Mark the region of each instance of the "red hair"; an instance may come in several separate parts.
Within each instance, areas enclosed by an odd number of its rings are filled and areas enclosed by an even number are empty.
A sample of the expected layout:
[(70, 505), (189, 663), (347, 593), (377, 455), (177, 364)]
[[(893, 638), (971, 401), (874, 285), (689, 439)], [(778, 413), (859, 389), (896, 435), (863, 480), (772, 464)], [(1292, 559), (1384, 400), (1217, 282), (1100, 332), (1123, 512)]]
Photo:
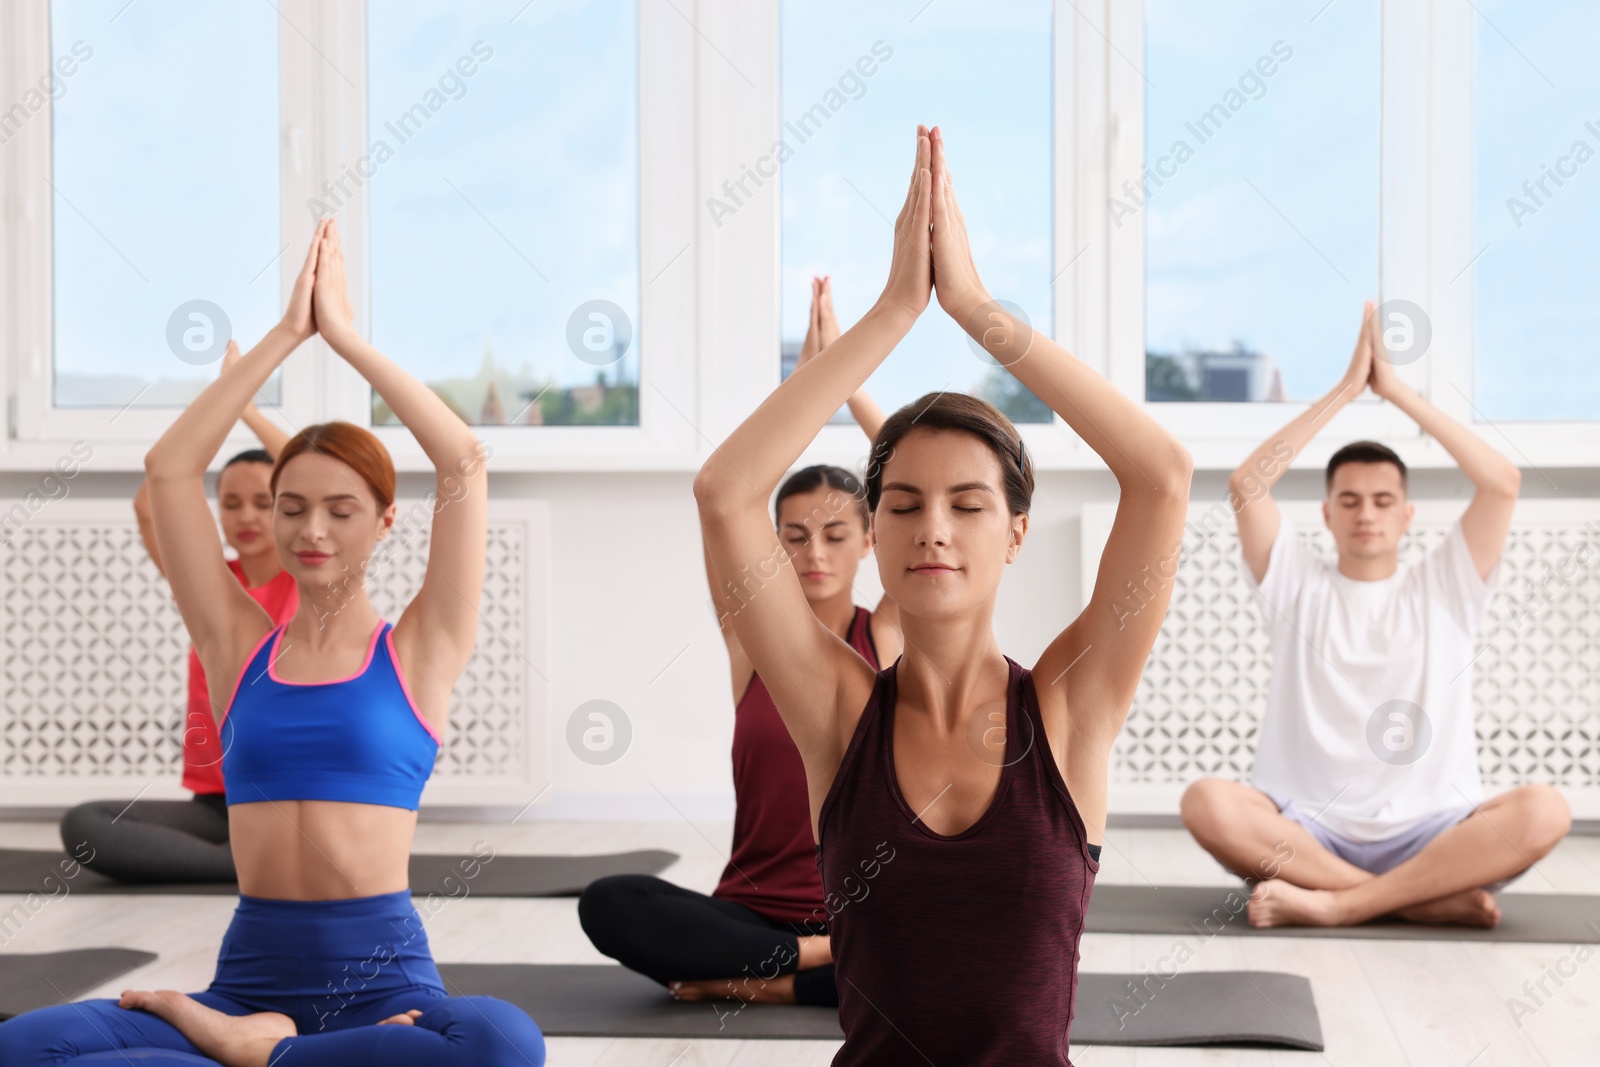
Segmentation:
[(269, 484), (275, 499), (280, 474), (290, 460), (306, 451), (315, 452), (343, 462), (355, 470), (367, 484), (376, 499), (379, 513), (383, 511), (395, 500), (396, 475), (392, 459), (381, 441), (368, 430), (345, 421), (335, 421), (305, 427), (285, 444), (274, 465)]

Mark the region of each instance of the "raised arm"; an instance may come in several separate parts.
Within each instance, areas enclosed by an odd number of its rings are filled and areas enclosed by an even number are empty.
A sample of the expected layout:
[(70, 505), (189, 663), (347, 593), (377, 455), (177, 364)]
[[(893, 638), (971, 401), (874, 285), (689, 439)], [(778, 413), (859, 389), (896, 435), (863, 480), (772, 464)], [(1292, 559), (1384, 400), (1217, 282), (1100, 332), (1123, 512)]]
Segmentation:
[[(232, 677), (247, 649), (271, 629), (273, 621), (226, 568), (218, 526), (204, 493), (204, 472), (261, 384), (313, 330), (312, 291), (323, 224), (319, 224), (282, 321), (244, 358), (224, 368), (218, 377), (184, 410), (145, 456), (146, 482), (158, 558), (184, 562), (166, 572), (173, 596), (208, 677)], [(227, 696), (219, 685), (213, 693), (214, 711)]]
[(150, 558), (159, 572), (165, 577), (165, 570), (162, 563), (156, 537), (151, 507), (148, 481), (142, 481), (133, 499), (133, 507), (142, 541)]
[(849, 399), (908, 331), (929, 300), (931, 280), (928, 252), (929, 147), (925, 129), (918, 127), (917, 159), (906, 198), (896, 222), (890, 277), (878, 301), (859, 322), (792, 374), (713, 452), (696, 477), (694, 489), (713, 575), (731, 579), (713, 592), (720, 621), (730, 626), (769, 690), (810, 771), (831, 773), (843, 752), (839, 695), (848, 671), (871, 678), (871, 667), (817, 618), (805, 598), (791, 562), (767, 514), (768, 500), (783, 476), (837, 409)]
[[(730, 623), (730, 616), (718, 607), (718, 623), (729, 657), (730, 676), (733, 698), (736, 704), (748, 686), (753, 668), (749, 657), (744, 651)], [(716, 605), (719, 600), (719, 591), (725, 584), (717, 577), (709, 546), (703, 543), (703, 556), (712, 603)]]
[[(833, 307), (831, 293), (831, 275), (813, 279), (809, 321), (806, 337), (797, 361), (796, 369), (821, 350), (839, 338), (840, 331)], [(862, 384), (849, 398), (848, 405), (853, 417), (870, 442), (875, 439), (886, 418), (882, 409)]]
[(1370, 300), (1364, 304), (1363, 319), (1350, 363), (1339, 383), (1264, 442), (1229, 476), (1230, 502), (1235, 514), (1244, 558), (1258, 584), (1265, 577), (1272, 547), (1282, 518), (1270, 491), (1308, 442), (1327, 425), (1334, 415), (1366, 389), (1373, 365), (1374, 304)]
[[(965, 224), (956, 201), (941, 130), (933, 135), (933, 243), (937, 293), (941, 306), (1021, 382), (1059, 414), (1106, 463), (1120, 484), (1120, 496), (1114, 523), (1087, 606), (1046, 649), (1035, 668), (1042, 711), (1067, 720), (1068, 786), (1074, 785), (1072, 766), (1089, 775), (1097, 764), (1102, 782), (1109, 748), (1123, 722), (1170, 598), (1188, 503), (1192, 459), (1182, 443), (1108, 381), (1047, 336), (1032, 331), (990, 298), (973, 263)], [(1086, 784), (1103, 795), (1104, 785)]]
[[(808, 331), (797, 362), (797, 367), (839, 338), (840, 331), (833, 307), (831, 292), (831, 275), (813, 279)], [(882, 663), (888, 664), (897, 658), (903, 648), (903, 635), (900, 629), (898, 605), (886, 591), (873, 611), (873, 631)], [(886, 418), (884, 412), (863, 384), (850, 397), (848, 405), (853, 417), (870, 442), (874, 441)]]
[[(159, 546), (156, 540), (147, 482), (141, 482), (133, 500), (133, 507), (144, 547), (158, 571), (164, 576), (166, 572), (161, 560)], [(264, 449), (276, 459), (288, 439), (287, 435), (258, 411), (253, 396), (242, 418), (262, 443)], [(221, 366), (224, 373), (242, 358), (236, 340), (229, 338)]]
[[(269, 453), (275, 461), (289, 439), (289, 435), (264, 416), (257, 406), (255, 395), (252, 395), (250, 402), (242, 416), (243, 420), (262, 444), (263, 449)], [(242, 358), (236, 343), (230, 340), (223, 358), (224, 370)]]
[(337, 222), (329, 222), (323, 235), (315, 288), (316, 325), (331, 348), (363, 376), (415, 438), (437, 471), (428, 561), (421, 586), (394, 626), (394, 640), (418, 705), (441, 732), (447, 714), (449, 693), (471, 656), (475, 645), (486, 555), (487, 507), (487, 451), (473, 432), (437, 394), (378, 351), (355, 331)]
[(1521, 470), (1469, 429), (1446, 414), (1400, 380), (1395, 373), (1383, 339), (1381, 324), (1373, 318), (1368, 322), (1369, 346), (1374, 353), (1370, 383), (1376, 395), (1394, 404), (1414, 420), (1424, 432), (1437, 439), (1474, 484), (1475, 493), (1459, 522), (1480, 576), (1487, 579), (1501, 555), (1520, 488)]

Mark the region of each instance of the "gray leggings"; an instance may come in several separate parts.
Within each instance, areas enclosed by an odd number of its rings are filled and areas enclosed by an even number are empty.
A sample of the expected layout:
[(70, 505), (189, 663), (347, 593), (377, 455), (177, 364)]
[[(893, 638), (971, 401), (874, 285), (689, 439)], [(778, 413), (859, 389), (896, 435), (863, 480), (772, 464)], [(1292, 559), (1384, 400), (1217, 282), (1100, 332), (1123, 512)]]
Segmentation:
[(189, 801), (107, 800), (88, 802), (67, 810), (59, 827), (66, 850), (92, 870), (121, 881), (155, 883), (233, 882), (236, 876), (229, 840), (228, 816), (224, 794), (197, 794)]

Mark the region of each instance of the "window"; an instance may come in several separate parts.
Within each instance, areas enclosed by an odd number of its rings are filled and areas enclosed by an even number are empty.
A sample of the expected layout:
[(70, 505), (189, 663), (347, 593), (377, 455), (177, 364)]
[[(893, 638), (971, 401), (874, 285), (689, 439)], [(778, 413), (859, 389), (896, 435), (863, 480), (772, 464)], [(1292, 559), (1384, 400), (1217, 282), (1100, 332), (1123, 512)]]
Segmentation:
[[(471, 425), (638, 425), (640, 352), (638, 46), (635, 4), (629, 0), (527, 5), (412, 0), (368, 6), (370, 158), (360, 163), (370, 176), (372, 329), (375, 344), (436, 390)], [(391, 411), (372, 394), (373, 425), (396, 424)]]
[[(1201, 468), (1224, 469), (1332, 385), (1347, 363), (1363, 299), (1409, 300), (1431, 317), (1431, 345), (1400, 376), (1456, 419), (1494, 422), (1506, 454), (1539, 468), (1596, 465), (1596, 238), (1600, 236), (1599, 14), (1578, 0), (1419, 5), (1362, 0), (1076, 3), (1065, 0), (656, 4), (627, 0), (401, 0), (213, 6), (194, 0), (13, 0), (0, 4), (0, 35), (14, 61), (0, 65), (0, 200), (12, 207), (0, 232), (0, 315), (11, 394), (0, 408), (0, 466), (33, 470), (88, 437), (105, 469), (129, 469), (211, 377), (228, 335), (249, 347), (277, 320), (314, 215), (340, 214), (359, 325), (388, 354), (437, 390), (494, 449), (497, 470), (691, 470), (788, 372), (805, 332), (811, 275), (831, 274), (841, 326), (848, 329), (882, 291), (918, 120), (944, 125), (984, 281), (1186, 441)], [(987, 396), (1021, 424), (1041, 469), (1099, 469), (1101, 459), (934, 306), (867, 382), (886, 411), (940, 388)], [(268, 414), (288, 430), (331, 417), (373, 426), (403, 471), (426, 471), (428, 459), (356, 373), (314, 340), (267, 382)], [(1454, 464), (1398, 407), (1370, 398), (1345, 410), (1314, 448), (1363, 436), (1391, 443), (1419, 468)], [(817, 437), (818, 460), (849, 462), (862, 445), (853, 428), (834, 425)]]
[[(882, 291), (892, 251), (892, 224), (904, 201), (914, 155), (916, 122), (940, 125), (948, 136), (952, 164), (980, 271), (992, 295), (1021, 307), (1036, 330), (1052, 331), (1052, 4), (1043, 0), (998, 5), (959, 0), (896, 9), (834, 0), (789, 2), (782, 6), (781, 140), (749, 168), (759, 174), (782, 169), (781, 338), (783, 375), (790, 371), (807, 328), (811, 276), (830, 275), (841, 331), (867, 311)], [(991, 359), (935, 304), (866, 383), (887, 412), (932, 391), (953, 388), (984, 396), (1018, 422), (1050, 422), (1053, 412)], [(775, 191), (763, 178), (723, 196), (731, 210)]]
[(1487, 420), (1593, 419), (1600, 405), (1600, 273), (1595, 251), (1600, 239), (1600, 73), (1594, 58), (1600, 48), (1600, 19), (1593, 5), (1573, 0), (1476, 0), (1473, 89), (1475, 226), (1474, 245), (1475, 405)]
[(1145, 0), (1145, 147), (1143, 181), (1112, 189), (1108, 210), (1117, 229), (1143, 220), (1146, 248), (1145, 395), (1151, 401), (1307, 401), (1334, 386), (1349, 360), (1365, 298), (1378, 299), (1381, 4), (1368, 0), (1329, 4), (1311, 19), (1305, 6), (1239, 0), (1199, 5), (1175, 0)]
[[(277, 18), (269, 5), (234, 8), (200, 3), (127, 4), (126, 0), (55, 0), (50, 9), (51, 105), (32, 120), (52, 124), (51, 193), (53, 204), (53, 404), (63, 408), (180, 407), (191, 401), (216, 374), (229, 336), (247, 348), (281, 318), (279, 213), (278, 64)], [(268, 383), (262, 399), (277, 403), (277, 376)]]

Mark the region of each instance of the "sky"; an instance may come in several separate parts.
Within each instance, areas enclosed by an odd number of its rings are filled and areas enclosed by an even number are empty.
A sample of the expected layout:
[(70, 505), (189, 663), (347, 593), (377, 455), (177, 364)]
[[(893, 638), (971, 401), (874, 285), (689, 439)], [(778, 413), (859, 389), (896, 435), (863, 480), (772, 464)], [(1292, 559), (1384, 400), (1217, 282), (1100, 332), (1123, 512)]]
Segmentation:
[[(568, 317), (585, 300), (609, 299), (633, 319), (635, 346), (607, 375), (635, 381), (650, 331), (639, 321), (637, 19), (633, 0), (548, 0), (516, 13), (524, 1), (386, 0), (369, 8), (370, 138), (393, 149), (364, 189), (371, 200), (372, 332), (380, 347), (424, 378), (471, 376), (490, 346), (501, 364), (570, 386), (594, 381), (594, 369), (566, 349)], [(1144, 203), (1123, 202), (1147, 224), (1147, 347), (1157, 351), (1241, 343), (1275, 357), (1292, 400), (1320, 395), (1347, 364), (1362, 300), (1378, 294), (1379, 1), (1147, 0), (1145, 53), (1120, 57), (1146, 79), (1147, 162), (1155, 163), (1182, 139), (1193, 152)], [(206, 5), (197, 0), (53, 0), (52, 54), (92, 47), (54, 106), (57, 373), (208, 379), (166, 348), (167, 318), (195, 298), (218, 303), (247, 348), (281, 315), (277, 51), (281, 24), (270, 5)], [(762, 195), (781, 195), (781, 342), (803, 335), (811, 274), (832, 274), (840, 320), (847, 328), (881, 292), (919, 120), (943, 125), (976, 259), (991, 293), (1021, 306), (1037, 328), (1051, 332), (1052, 152), (1050, 2), (792, 0), (782, 6), (780, 120), (796, 121), (817, 103), (838, 105), (814, 137), (787, 136), (794, 153)], [(1600, 403), (1599, 157), (1537, 204), (1521, 190), (1583, 142), (1600, 157), (1600, 16), (1580, 0), (1474, 0), (1473, 155), (1477, 407), (1486, 419), (1592, 418)], [(973, 388), (988, 370), (957, 326), (934, 308), (868, 384), (890, 409), (934, 388)], [(433, 92), (463, 56), (478, 70), (447, 85), (440, 108), (404, 143), (385, 125)], [(1204, 143), (1188, 126), (1267, 58), (1275, 71), (1243, 86), (1243, 105)], [(840, 86), (864, 56), (877, 70)], [(709, 196), (730, 175), (701, 176)], [(1509, 197), (1536, 209), (1512, 218)]]
[[(1475, 251), (1476, 406), (1490, 419), (1595, 419), (1600, 410), (1600, 116), (1600, 7), (1581, 0), (1475, 0), (1482, 12), (1475, 25), (1474, 107)], [(1538, 203), (1521, 188), (1556, 167), (1577, 173), (1559, 186), (1547, 178)], [(1582, 140), (1593, 157), (1579, 166), (1572, 148)], [(1507, 207), (1513, 197), (1534, 213)]]
[[(372, 209), (372, 337), (381, 350), (424, 379), (474, 375), (488, 345), (499, 363), (563, 385), (593, 384), (597, 369), (567, 347), (568, 319), (587, 300), (609, 299), (631, 317), (635, 344), (605, 377), (635, 381), (647, 331), (639, 321), (636, 8), (630, 0), (542, 0), (516, 16), (524, 0), (490, 3), (386, 0), (369, 6), (369, 152), (377, 160), (379, 139), (390, 149), (365, 185)], [(202, 297), (223, 307), (246, 350), (281, 317), (277, 17), (271, 4), (220, 5), (170, 0), (54, 0), (52, 50), (60, 55), (81, 38), (94, 49), (56, 105), (57, 245), (57, 373), (195, 377), (203, 383), (216, 372), (179, 361), (165, 344), (167, 319), (180, 303)], [(403, 141), (385, 125), (429, 97), (444, 103)], [(455, 67), (463, 57), (478, 64), (469, 78)]]
[[(567, 348), (567, 321), (582, 303), (605, 299), (621, 307), (633, 323), (635, 343), (619, 364), (606, 368), (607, 381), (635, 381), (647, 331), (639, 322), (637, 36), (634, 4), (625, 0), (542, 0), (517, 13), (527, 0), (499, 3), (386, 0), (370, 6), (368, 47), (372, 86), (368, 133), (396, 150), (372, 178), (373, 342), (413, 372), (434, 377), (471, 376), (489, 344), (498, 363), (567, 385), (593, 384), (597, 367), (579, 359)], [(492, 53), (415, 135), (403, 143), (386, 127), (423, 98), (477, 44)]]
[[(849, 328), (882, 293), (893, 248), (892, 222), (904, 203), (914, 161), (917, 123), (940, 124), (947, 143), (952, 173), (980, 273), (992, 296), (1020, 305), (1035, 328), (1052, 334), (1051, 283), (1052, 172), (1050, 3), (1046, 0), (1013, 0), (1003, 6), (972, 0), (863, 3), (844, 0), (791, 1), (782, 8), (781, 118), (793, 123), (827, 95), (863, 56), (875, 61), (874, 44), (890, 54), (807, 141), (791, 135), (792, 156), (782, 167), (781, 331), (783, 339), (797, 342), (805, 335), (812, 275), (830, 275), (840, 327)], [(991, 367), (972, 350), (964, 331), (934, 304), (867, 382), (867, 390), (889, 411), (934, 390), (974, 388)]]
[[(1349, 363), (1365, 299), (1377, 298), (1380, 80), (1378, 0), (1340, 0), (1311, 22), (1308, 16), (1322, 5), (1278, 0), (1146, 0), (1146, 166), (1171, 159), (1142, 209), (1146, 225), (1146, 349), (1227, 348), (1235, 341), (1274, 357), (1290, 400), (1310, 400), (1334, 385)], [(1227, 121), (1201, 127), (1197, 120), (1219, 102), (1227, 109)], [(1194, 154), (1180, 164), (1180, 142)], [(1118, 212), (1125, 227), (1136, 220)]]
[(178, 359), (166, 344), (167, 321), (180, 304), (202, 298), (222, 307), (246, 349), (282, 316), (275, 263), (279, 254), (278, 22), (270, 5), (207, 5), (198, 0), (135, 3), (117, 16), (124, 1), (56, 0), (52, 5), (52, 57), (71, 56), (75, 42), (93, 53), (67, 78), (53, 108), (55, 212), (55, 333), (57, 373), (195, 377), (201, 370)]

